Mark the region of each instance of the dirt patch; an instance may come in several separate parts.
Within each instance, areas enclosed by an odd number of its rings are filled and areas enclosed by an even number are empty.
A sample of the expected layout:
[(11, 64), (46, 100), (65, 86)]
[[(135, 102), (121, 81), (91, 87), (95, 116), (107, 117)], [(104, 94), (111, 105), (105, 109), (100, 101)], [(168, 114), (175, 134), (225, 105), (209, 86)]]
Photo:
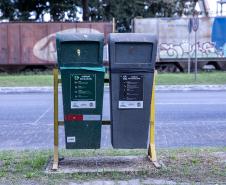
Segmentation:
[(71, 174), (75, 173), (80, 174), (98, 174), (98, 177), (103, 178), (111, 176), (116, 176), (118, 179), (127, 177), (129, 178), (137, 176), (141, 177), (158, 178), (167, 180), (171, 180), (177, 182), (191, 182), (208, 184), (225, 183), (226, 185), (226, 163), (222, 163), (225, 159), (225, 152), (213, 152), (201, 151), (195, 152), (181, 151), (173, 152), (161, 154), (159, 156), (159, 161), (163, 164), (161, 169), (156, 169), (150, 160), (145, 156), (111, 156), (89, 157), (71, 157), (66, 158), (59, 163), (59, 170), (55, 172), (51, 170), (52, 166), (52, 160), (48, 165), (46, 172), (48, 174), (60, 173), (67, 174)]
[[(132, 172), (145, 171), (150, 169), (150, 166), (153, 166), (148, 157), (144, 156), (103, 156), (101, 157), (73, 157), (65, 158), (59, 162), (59, 169), (56, 173), (75, 173), (82, 172), (86, 173), (101, 172)], [(53, 161), (51, 160), (46, 169), (47, 174), (48, 173), (55, 173), (55, 171), (52, 171), (52, 167)]]

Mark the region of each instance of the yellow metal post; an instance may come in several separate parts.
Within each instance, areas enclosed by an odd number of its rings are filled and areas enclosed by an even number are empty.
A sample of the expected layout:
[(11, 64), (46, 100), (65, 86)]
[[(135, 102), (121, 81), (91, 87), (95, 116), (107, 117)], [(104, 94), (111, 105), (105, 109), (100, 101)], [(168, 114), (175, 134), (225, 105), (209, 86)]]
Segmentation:
[(52, 169), (55, 170), (59, 169), (58, 168), (59, 159), (58, 148), (58, 82), (59, 84), (58, 77), (58, 69), (56, 68), (53, 69), (54, 86), (54, 158), (53, 165)]
[(152, 91), (151, 104), (150, 121), (150, 139), (148, 155), (149, 155), (150, 159), (157, 168), (161, 167), (157, 160), (155, 145), (155, 84), (156, 76), (157, 72), (155, 71), (154, 75)]

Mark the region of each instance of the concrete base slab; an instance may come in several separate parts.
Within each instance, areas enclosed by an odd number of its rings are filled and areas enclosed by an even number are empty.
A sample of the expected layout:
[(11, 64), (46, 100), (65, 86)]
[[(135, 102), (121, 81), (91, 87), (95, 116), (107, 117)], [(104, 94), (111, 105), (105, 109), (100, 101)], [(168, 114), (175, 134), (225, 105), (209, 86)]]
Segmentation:
[[(96, 180), (92, 181), (78, 182), (70, 182), (69, 185), (190, 185), (190, 183), (180, 183), (172, 181), (168, 181), (163, 179), (154, 179), (148, 178), (146, 179), (139, 179), (121, 180)], [(197, 184), (194, 185), (198, 185), (198, 182)]]
[(154, 168), (153, 163), (149, 160), (147, 156), (102, 156), (98, 157), (69, 157), (65, 158), (59, 162), (59, 169), (56, 171), (52, 170), (53, 163), (52, 159), (48, 164), (46, 169), (46, 173), (81, 173), (112, 172), (133, 172), (146, 171), (151, 168)]

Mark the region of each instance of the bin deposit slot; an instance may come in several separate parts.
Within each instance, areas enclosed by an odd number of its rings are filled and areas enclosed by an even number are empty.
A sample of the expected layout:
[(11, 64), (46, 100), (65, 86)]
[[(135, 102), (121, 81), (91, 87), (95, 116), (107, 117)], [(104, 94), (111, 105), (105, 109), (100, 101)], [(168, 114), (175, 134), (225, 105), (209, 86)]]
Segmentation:
[(138, 63), (140, 64), (144, 63), (143, 64), (151, 63), (152, 55), (149, 51), (152, 51), (153, 45), (150, 43), (138, 43), (134, 42), (136, 43), (116, 43), (115, 46), (115, 50), (118, 52), (115, 52), (116, 63), (122, 64), (124, 63), (133, 64), (137, 65)]

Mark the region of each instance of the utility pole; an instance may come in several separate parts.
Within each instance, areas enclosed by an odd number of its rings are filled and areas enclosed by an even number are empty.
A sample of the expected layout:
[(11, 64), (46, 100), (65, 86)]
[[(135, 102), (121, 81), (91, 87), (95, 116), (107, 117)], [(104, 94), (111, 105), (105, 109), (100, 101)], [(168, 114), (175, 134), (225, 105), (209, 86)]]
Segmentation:
[(195, 11), (193, 15), (192, 24), (193, 31), (195, 32), (195, 81), (197, 78), (197, 64), (198, 66), (197, 62), (198, 64), (197, 57), (197, 32), (199, 27), (199, 23), (198, 12)]
[(190, 74), (191, 64), (191, 54), (190, 56), (191, 50), (191, 38), (192, 26), (193, 23), (192, 20), (191, 16), (188, 20), (188, 53), (189, 51), (188, 55), (189, 53), (188, 60), (188, 74)]

